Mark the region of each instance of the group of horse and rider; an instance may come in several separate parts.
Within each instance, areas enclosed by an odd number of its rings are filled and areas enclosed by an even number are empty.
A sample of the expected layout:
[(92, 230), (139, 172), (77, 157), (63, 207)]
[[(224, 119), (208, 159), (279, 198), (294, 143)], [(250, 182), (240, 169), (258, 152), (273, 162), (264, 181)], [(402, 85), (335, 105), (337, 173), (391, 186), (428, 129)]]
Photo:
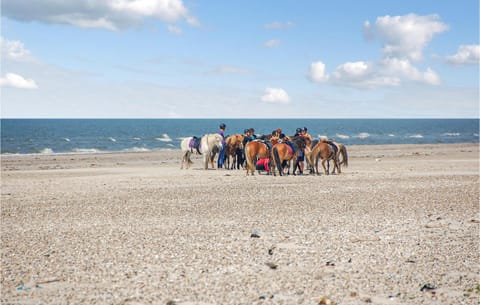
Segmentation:
[(293, 164), (293, 175), (303, 174), (305, 167), (305, 161), (311, 174), (319, 174), (318, 165), (320, 159), (326, 176), (330, 173), (330, 160), (334, 165), (332, 173), (341, 173), (341, 165), (348, 166), (348, 158), (347, 151), (345, 146), (330, 139), (313, 140), (306, 127), (297, 128), (293, 136), (286, 136), (279, 127), (267, 135), (256, 135), (254, 128), (245, 129), (243, 134), (236, 134), (225, 136), (226, 125), (222, 122), (217, 133), (205, 135), (201, 137), (189, 137), (182, 140), (181, 146), (183, 155), (181, 168), (188, 168), (192, 162), (190, 157), (193, 152), (203, 155), (203, 168), (208, 170), (209, 164), (215, 169), (214, 160), (218, 153), (217, 168), (236, 169), (245, 168), (247, 176), (252, 175), (257, 171), (264, 171), (268, 174), (276, 175), (278, 170), (279, 175), (283, 175), (286, 170), (289, 175)]

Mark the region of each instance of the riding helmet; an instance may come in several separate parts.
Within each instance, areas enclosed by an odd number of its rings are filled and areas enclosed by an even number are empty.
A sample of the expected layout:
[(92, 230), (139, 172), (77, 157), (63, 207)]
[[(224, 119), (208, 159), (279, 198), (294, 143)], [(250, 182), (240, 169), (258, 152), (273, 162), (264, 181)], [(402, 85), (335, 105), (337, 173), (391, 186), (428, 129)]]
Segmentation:
[(226, 127), (227, 126), (223, 123), (221, 123), (219, 127), (221, 129), (225, 129)]
[(296, 131), (296, 133), (298, 133), (302, 132), (302, 129), (301, 128), (297, 128)]
[(308, 130), (307, 127), (304, 127), (303, 130), (305, 132), (309, 131)]

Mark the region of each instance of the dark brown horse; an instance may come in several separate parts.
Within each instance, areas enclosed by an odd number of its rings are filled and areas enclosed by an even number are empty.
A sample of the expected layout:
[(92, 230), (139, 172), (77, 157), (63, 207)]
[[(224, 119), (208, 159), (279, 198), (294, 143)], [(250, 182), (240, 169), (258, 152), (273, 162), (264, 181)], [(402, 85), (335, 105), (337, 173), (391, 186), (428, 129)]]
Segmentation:
[(304, 152), (306, 145), (305, 139), (302, 137), (294, 137), (291, 141), (278, 143), (273, 146), (271, 156), (271, 164), (270, 168), (273, 175), (276, 175), (276, 170), (277, 168), (281, 177), (284, 173), (284, 164), (288, 164), (288, 175), (290, 172), (290, 162), (293, 162), (293, 175), (296, 175), (296, 171), (298, 163), (298, 156), (300, 152)]
[[(335, 147), (332, 143), (325, 140), (321, 140), (313, 147), (312, 152), (310, 156), (310, 163), (314, 165), (315, 172), (318, 176), (319, 173), (318, 168), (318, 162), (321, 158), (322, 167), (324, 168), (324, 174), (329, 176), (329, 161), (332, 160), (334, 164), (334, 168), (332, 173), (335, 173), (336, 168), (340, 175), (341, 171), (338, 159), (338, 153), (339, 149)], [(347, 158), (346, 164), (348, 164), (348, 160)]]
[[(244, 136), (240, 134), (236, 134), (230, 136), (226, 138), (226, 152), (225, 150), (226, 165), (227, 169), (234, 169), (236, 164), (237, 165), (237, 169), (239, 169), (239, 164), (237, 164), (237, 150), (242, 149), (243, 149), (243, 140)], [(230, 164), (230, 158), (232, 158), (232, 162)]]
[(260, 140), (255, 140), (248, 142), (245, 146), (245, 156), (247, 164), (246, 165), (246, 175), (248, 176), (249, 172), (253, 175), (254, 175), (255, 169), (255, 160), (258, 158), (267, 158), (270, 156), (270, 152), (269, 148), (265, 142)]

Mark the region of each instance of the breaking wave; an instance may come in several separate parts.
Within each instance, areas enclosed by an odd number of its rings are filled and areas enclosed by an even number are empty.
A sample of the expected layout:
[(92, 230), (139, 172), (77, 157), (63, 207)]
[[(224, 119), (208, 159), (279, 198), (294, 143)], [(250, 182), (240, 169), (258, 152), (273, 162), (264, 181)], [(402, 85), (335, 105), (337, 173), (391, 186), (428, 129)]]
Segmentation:
[(168, 134), (164, 133), (162, 136), (162, 137), (155, 138), (156, 140), (164, 142), (171, 142), (172, 140), (169, 136)]

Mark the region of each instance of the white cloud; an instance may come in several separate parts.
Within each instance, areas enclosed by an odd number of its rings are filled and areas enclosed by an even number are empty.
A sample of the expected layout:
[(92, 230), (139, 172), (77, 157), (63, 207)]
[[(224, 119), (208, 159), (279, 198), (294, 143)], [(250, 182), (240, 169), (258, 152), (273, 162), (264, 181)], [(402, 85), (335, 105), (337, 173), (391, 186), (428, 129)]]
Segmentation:
[(169, 32), (174, 34), (178, 35), (182, 34), (182, 29), (180, 27), (173, 25), (168, 25), (167, 28)]
[(447, 57), (447, 61), (450, 63), (459, 65), (472, 64), (479, 64), (480, 62), (480, 45), (460, 45), (456, 54)]
[(0, 37), (0, 41), (1, 53), (2, 58), (10, 59), (16, 61), (32, 61), (34, 60), (29, 50), (26, 49), (21, 41), (11, 41)]
[(271, 30), (281, 30), (293, 28), (295, 25), (293, 22), (289, 21), (287, 22), (274, 22), (265, 25), (265, 28)]
[(212, 73), (217, 74), (247, 74), (251, 72), (250, 70), (244, 68), (228, 65), (220, 65), (213, 70)]
[(317, 62), (313, 62), (310, 66), (310, 70), (308, 74), (308, 78), (313, 81), (319, 83), (327, 81), (329, 78), (325, 71), (325, 65), (323, 62), (319, 61)]
[(271, 39), (273, 40), (266, 41), (264, 44), (265, 47), (273, 48), (278, 47), (280, 46), (281, 42), (280, 40), (276, 39)]
[(384, 86), (398, 86), (400, 83), (400, 78), (393, 73), (386, 73), (380, 68), (369, 62), (358, 61), (356, 62), (348, 62), (338, 66), (332, 75), (332, 81), (336, 84), (351, 86), (361, 88), (372, 88)]
[(367, 20), (364, 24), (364, 30), (366, 37), (376, 37), (384, 44), (383, 51), (386, 56), (405, 58), (417, 61), (423, 58), (423, 50), (431, 40), (435, 34), (441, 33), (447, 30), (448, 26), (440, 20), (438, 15), (419, 16), (415, 14), (410, 14), (402, 16), (384, 16), (376, 18), (375, 26), (372, 26)]
[(440, 78), (434, 71), (429, 68), (424, 72), (422, 72), (412, 65), (410, 61), (406, 59), (390, 58), (386, 58), (376, 63), (360, 61), (354, 62), (347, 62), (338, 66), (331, 75), (327, 75), (325, 71), (325, 65), (321, 62), (312, 63), (311, 65), (309, 77), (313, 82), (320, 83), (328, 81), (333, 84), (368, 89), (386, 86), (398, 86), (404, 81), (421, 82), (432, 85), (438, 85), (440, 82)]
[(261, 101), (268, 103), (279, 104), (287, 104), (291, 101), (287, 93), (284, 89), (280, 88), (266, 88), (264, 94), (261, 98)]
[(338, 66), (334, 74), (337, 78), (341, 78), (356, 79), (363, 78), (368, 74), (371, 69), (371, 65), (368, 63), (361, 61), (357, 61), (359, 62), (348, 62)]
[[(385, 86), (398, 86), (404, 82), (419, 82), (431, 85), (440, 85), (440, 78), (430, 67), (422, 72), (412, 64), (412, 61), (420, 61), (423, 57), (423, 51), (435, 34), (446, 31), (449, 27), (442, 22), (437, 15), (420, 16), (412, 14), (402, 16), (388, 16), (378, 17), (374, 25), (367, 21), (363, 22), (364, 35), (367, 40), (378, 39), (383, 43), (383, 58), (369, 62), (365, 61), (347, 62), (338, 66), (330, 76), (326, 73), (325, 65), (321, 62), (312, 63), (310, 67), (309, 79), (317, 83), (328, 81), (334, 84), (359, 88), (373, 88)], [(466, 57), (470, 58), (470, 48)]]
[(385, 70), (385, 74), (395, 75), (399, 75), (404, 77), (409, 80), (416, 81), (424, 82), (428, 84), (434, 85), (438, 85), (440, 83), (440, 79), (438, 75), (434, 71), (429, 68), (424, 73), (420, 72), (417, 68), (412, 65), (410, 61), (406, 59), (389, 58), (383, 60), (382, 63)]
[(2, 15), (14, 19), (24, 21), (38, 21), (48, 23), (54, 23), (69, 24), (85, 28), (101, 28), (111, 30), (115, 30), (138, 26), (144, 18), (155, 18), (169, 23), (183, 20), (192, 25), (199, 25), (198, 20), (189, 13), (182, 0), (112, 0), (100, 1), (78, 0), (63, 1), (51, 0), (31, 0), (29, 1), (6, 1), (2, 2)]
[(22, 89), (37, 89), (38, 87), (34, 80), (30, 79), (26, 79), (23, 77), (17, 74), (13, 73), (7, 73), (4, 77), (0, 78), (0, 87), (8, 87)]

